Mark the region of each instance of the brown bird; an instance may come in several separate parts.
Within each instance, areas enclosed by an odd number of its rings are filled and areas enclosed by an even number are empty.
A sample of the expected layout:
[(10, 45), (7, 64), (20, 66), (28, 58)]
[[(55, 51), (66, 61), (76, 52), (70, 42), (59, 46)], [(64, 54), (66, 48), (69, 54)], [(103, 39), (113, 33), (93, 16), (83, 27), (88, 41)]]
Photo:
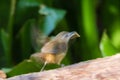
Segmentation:
[(58, 64), (59, 65), (65, 56), (67, 52), (68, 48), (68, 44), (71, 38), (72, 39), (79, 37), (81, 36), (76, 32), (75, 31), (71, 32), (62, 31), (62, 33), (61, 31), (58, 35), (57, 34), (55, 38), (48, 42), (41, 48), (41, 52), (37, 54), (33, 54), (32, 57), (37, 58), (38, 58), (45, 63), (44, 64), (44, 65), (42, 69), (40, 70), (42, 71), (46, 64), (53, 63)]

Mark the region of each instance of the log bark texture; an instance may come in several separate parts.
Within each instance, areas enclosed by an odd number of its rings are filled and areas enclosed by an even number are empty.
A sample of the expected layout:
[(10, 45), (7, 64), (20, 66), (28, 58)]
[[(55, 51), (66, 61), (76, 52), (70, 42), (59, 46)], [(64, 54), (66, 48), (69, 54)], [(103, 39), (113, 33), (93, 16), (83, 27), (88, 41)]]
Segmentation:
[(82, 62), (68, 66), (52, 70), (45, 71), (41, 72), (37, 72), (28, 74), (21, 75), (9, 78), (6, 80), (120, 80), (120, 54), (115, 55), (110, 57), (100, 58), (94, 60), (90, 60), (88, 61)]

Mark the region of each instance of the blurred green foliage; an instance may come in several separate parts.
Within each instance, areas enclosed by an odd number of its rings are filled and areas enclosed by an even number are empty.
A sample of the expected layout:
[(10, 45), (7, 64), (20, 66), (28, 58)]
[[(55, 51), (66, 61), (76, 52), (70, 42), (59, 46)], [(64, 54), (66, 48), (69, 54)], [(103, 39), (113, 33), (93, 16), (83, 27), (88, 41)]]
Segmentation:
[[(119, 52), (120, 52), (120, 36), (119, 38), (120, 30), (120, 10), (119, 8), (120, 4), (120, 0), (112, 1), (114, 0), (71, 0), (67, 1), (63, 0), (48, 0), (50, 1), (44, 0), (0, 0), (0, 54), (0, 68), (10, 68), (11, 70), (7, 72), (9, 76), (12, 76), (20, 74), (32, 72), (36, 71), (40, 71), (42, 65), (44, 64), (40, 63), (39, 67), (37, 62), (36, 63), (31, 60), (26, 60), (24, 59), (29, 59), (30, 55), (36, 52), (40, 51), (40, 49), (43, 44), (48, 37), (54, 36), (58, 33), (62, 31), (76, 31), (82, 36), (74, 42), (74, 44), (70, 43), (69, 51), (68, 52), (62, 63), (63, 64), (67, 65), (85, 60), (93, 59), (95, 58), (109, 56), (113, 55)], [(57, 65), (53, 64), (46, 66), (46, 69), (50, 69), (60, 67)], [(35, 49), (36, 46), (39, 46), (39, 48)], [(34, 29), (35, 27), (35, 31), (33, 31)], [(40, 34), (36, 34), (37, 32)], [(43, 39), (43, 42), (39, 42), (42, 41)], [(18, 64), (17, 66), (15, 65)]]

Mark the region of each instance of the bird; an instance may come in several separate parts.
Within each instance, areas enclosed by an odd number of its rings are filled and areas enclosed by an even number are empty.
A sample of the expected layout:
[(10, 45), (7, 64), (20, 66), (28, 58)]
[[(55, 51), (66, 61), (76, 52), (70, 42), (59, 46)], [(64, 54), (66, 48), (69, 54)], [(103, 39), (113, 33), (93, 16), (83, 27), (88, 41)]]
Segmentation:
[(42, 72), (43, 70), (47, 63), (48, 64), (56, 64), (60, 65), (61, 63), (61, 62), (65, 56), (68, 50), (69, 42), (71, 39), (74, 39), (81, 36), (75, 31), (69, 32), (65, 31), (61, 31), (63, 32), (58, 33), (53, 39), (48, 42), (41, 48), (41, 52), (39, 52), (35, 54), (34, 54), (30, 57), (35, 58), (36, 58), (36, 60), (44, 62), (44, 65), (41, 70)]

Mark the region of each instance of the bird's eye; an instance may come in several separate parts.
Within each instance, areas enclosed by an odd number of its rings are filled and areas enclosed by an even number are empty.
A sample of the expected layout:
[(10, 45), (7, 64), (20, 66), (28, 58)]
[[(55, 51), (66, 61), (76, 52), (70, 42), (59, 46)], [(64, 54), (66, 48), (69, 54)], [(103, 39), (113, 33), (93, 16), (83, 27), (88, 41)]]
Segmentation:
[(65, 37), (68, 37), (68, 34), (66, 34)]

